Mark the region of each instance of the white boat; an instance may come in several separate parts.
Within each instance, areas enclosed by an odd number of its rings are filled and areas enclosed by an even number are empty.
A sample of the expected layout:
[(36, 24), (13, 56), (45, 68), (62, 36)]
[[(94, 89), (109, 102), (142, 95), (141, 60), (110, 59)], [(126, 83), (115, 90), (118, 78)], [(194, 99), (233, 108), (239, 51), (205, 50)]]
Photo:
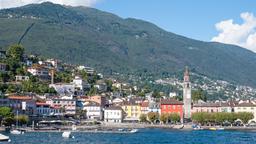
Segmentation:
[(62, 137), (65, 138), (70, 138), (71, 136), (71, 132), (70, 131), (66, 131), (62, 133)]
[(199, 125), (194, 125), (192, 126), (193, 130), (203, 130), (203, 128)]
[(10, 142), (10, 140), (9, 136), (6, 136), (2, 134), (0, 134), (0, 141), (6, 141)]
[(11, 130), (10, 133), (13, 134), (17, 135), (22, 134), (23, 134), (23, 132), (19, 130), (15, 129), (13, 130)]
[(129, 132), (131, 133), (135, 133), (138, 132), (138, 129), (133, 129)]
[(17, 110), (17, 114), (16, 117), (17, 115), (16, 124), (16, 129), (11, 130), (10, 133), (13, 134), (17, 135), (24, 134), (24, 131), (18, 130), (18, 122), (19, 124), (18, 119), (19, 114)]

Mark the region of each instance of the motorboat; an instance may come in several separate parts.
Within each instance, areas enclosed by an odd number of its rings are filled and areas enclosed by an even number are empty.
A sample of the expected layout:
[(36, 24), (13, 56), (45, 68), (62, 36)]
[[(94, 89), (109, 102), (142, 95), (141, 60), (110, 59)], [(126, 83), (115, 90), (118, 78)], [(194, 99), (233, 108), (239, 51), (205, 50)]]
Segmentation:
[(218, 129), (214, 127), (210, 127), (209, 130), (216, 131)]
[(24, 132), (20, 130), (16, 129), (12, 130), (11, 129), (10, 133), (13, 134), (17, 135), (24, 134)]
[(192, 125), (193, 130), (203, 130), (203, 128), (199, 125)]
[(65, 138), (70, 138), (71, 136), (71, 132), (70, 131), (66, 131), (62, 133), (62, 137)]
[(214, 130), (212, 131), (220, 130), (224, 130), (224, 128), (222, 127), (212, 127), (210, 128), (208, 129), (210, 130)]
[(10, 142), (11, 141), (9, 137), (10, 136), (6, 136), (2, 134), (0, 134), (0, 141), (3, 142), (3, 141), (7, 142), (5, 141)]
[(135, 133), (138, 132), (138, 129), (133, 129), (129, 132), (131, 133)]

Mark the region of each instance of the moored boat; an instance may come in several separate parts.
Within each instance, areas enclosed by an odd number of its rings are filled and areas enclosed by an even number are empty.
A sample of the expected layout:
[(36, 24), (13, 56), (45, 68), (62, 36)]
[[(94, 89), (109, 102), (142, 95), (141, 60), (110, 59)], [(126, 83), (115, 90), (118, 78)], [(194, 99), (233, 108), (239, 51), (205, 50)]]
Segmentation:
[(24, 134), (24, 132), (20, 130), (16, 129), (12, 130), (9, 132), (12, 134), (18, 135), (21, 134)]
[(138, 132), (138, 129), (133, 129), (129, 132), (131, 133), (135, 133)]
[(9, 136), (6, 136), (2, 134), (0, 134), (0, 141), (10, 141), (10, 140)]
[(70, 138), (71, 136), (71, 132), (70, 131), (66, 131), (62, 133), (62, 137), (65, 138)]

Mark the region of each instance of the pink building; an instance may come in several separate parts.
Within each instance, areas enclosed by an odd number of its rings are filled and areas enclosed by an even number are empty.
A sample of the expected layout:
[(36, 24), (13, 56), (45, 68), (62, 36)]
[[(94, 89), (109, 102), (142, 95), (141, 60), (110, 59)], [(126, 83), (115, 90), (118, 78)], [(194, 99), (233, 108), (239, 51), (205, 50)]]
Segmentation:
[(221, 104), (219, 103), (197, 103), (199, 104), (194, 104), (192, 107), (192, 114), (198, 112), (207, 112), (211, 113), (216, 112), (221, 112)]

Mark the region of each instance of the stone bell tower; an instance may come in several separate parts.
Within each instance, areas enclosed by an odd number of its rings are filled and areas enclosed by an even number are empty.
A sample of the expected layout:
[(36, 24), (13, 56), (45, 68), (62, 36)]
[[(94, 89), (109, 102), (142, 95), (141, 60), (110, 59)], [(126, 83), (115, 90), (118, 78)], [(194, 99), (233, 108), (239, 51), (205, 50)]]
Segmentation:
[(191, 85), (189, 75), (189, 71), (187, 66), (185, 69), (184, 75), (183, 90), (183, 102), (184, 118), (186, 119), (190, 119), (191, 117)]

